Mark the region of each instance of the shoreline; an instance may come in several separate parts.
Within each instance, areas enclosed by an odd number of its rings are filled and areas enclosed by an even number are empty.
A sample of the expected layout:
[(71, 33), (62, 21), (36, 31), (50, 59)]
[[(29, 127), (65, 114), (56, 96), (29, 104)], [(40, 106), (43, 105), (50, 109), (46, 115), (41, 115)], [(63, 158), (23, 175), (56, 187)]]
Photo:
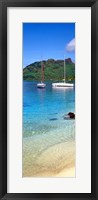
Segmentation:
[(39, 155), (36, 151), (34, 153), (34, 145), (33, 141), (30, 141), (30, 143), (26, 141), (24, 143), (24, 148), (23, 165), (23, 177), (37, 177), (35, 178), (41, 177), (39, 178), (46, 177), (75, 177), (75, 142), (73, 141), (69, 141), (56, 144), (55, 144), (51, 146), (46, 149), (44, 149), (41, 151), (39, 151)]

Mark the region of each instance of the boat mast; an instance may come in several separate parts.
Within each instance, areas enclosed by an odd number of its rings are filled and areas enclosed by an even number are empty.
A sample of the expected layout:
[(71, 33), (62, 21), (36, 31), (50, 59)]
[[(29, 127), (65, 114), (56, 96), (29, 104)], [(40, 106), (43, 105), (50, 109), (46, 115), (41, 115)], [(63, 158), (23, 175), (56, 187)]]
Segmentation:
[(43, 62), (41, 63), (42, 67), (41, 65), (42, 71), (42, 82), (44, 82), (44, 66)]
[(65, 64), (66, 66), (65, 61), (65, 54), (64, 57), (64, 84), (65, 82)]

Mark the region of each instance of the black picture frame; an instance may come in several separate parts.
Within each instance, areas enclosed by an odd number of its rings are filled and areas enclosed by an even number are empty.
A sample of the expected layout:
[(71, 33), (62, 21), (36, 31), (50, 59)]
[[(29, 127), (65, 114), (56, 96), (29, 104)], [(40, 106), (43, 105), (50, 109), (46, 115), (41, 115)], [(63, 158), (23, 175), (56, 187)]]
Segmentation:
[[(5, 199), (11, 200), (20, 199), (18, 200), (27, 199), (63, 199), (68, 200), (66, 199), (73, 200), (71, 199), (89, 200), (98, 199), (98, 144), (98, 121), (97, 123), (98, 115), (98, 103), (97, 105), (98, 99), (98, 54), (98, 24), (97, 26), (98, 20), (98, 1), (96, 0), (47, 0), (49, 1), (43, 0), (0, 0), (0, 199), (6, 200)], [(48, 193), (33, 193), (27, 194), (23, 193), (19, 194), (15, 194), (7, 193), (7, 8), (9, 7), (91, 7), (91, 193), (58, 193)]]

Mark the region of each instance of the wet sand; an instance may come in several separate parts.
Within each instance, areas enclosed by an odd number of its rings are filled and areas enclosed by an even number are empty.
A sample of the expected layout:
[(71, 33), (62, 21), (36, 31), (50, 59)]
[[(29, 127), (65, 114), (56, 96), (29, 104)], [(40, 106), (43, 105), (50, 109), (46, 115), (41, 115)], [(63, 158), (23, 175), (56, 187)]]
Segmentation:
[(53, 144), (53, 143), (50, 145), (48, 147), (46, 143), (46, 146), (42, 144), (42, 140), (40, 144), (40, 138), (35, 138), (37, 139), (31, 138), (28, 139), (24, 139), (23, 142), (23, 177), (75, 177), (75, 142), (74, 140), (68, 141), (60, 142)]

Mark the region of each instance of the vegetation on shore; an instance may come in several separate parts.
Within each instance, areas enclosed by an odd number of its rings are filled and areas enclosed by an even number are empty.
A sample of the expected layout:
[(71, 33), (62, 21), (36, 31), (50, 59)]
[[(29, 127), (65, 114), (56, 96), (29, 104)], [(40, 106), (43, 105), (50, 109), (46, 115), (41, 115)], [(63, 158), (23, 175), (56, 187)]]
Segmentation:
[[(44, 68), (44, 73), (45, 81), (51, 80), (52, 81), (62, 81), (64, 78), (64, 60), (59, 60), (49, 59), (47, 60), (43, 60)], [(41, 61), (37, 62), (35, 62), (27, 66), (23, 69), (23, 79), (26, 80), (34, 80), (41, 81), (41, 75), (42, 77), (41, 68)], [(66, 81), (71, 81), (72, 83), (75, 79), (75, 65), (72, 61), (71, 58), (67, 58), (66, 60), (65, 58), (66, 68)]]

